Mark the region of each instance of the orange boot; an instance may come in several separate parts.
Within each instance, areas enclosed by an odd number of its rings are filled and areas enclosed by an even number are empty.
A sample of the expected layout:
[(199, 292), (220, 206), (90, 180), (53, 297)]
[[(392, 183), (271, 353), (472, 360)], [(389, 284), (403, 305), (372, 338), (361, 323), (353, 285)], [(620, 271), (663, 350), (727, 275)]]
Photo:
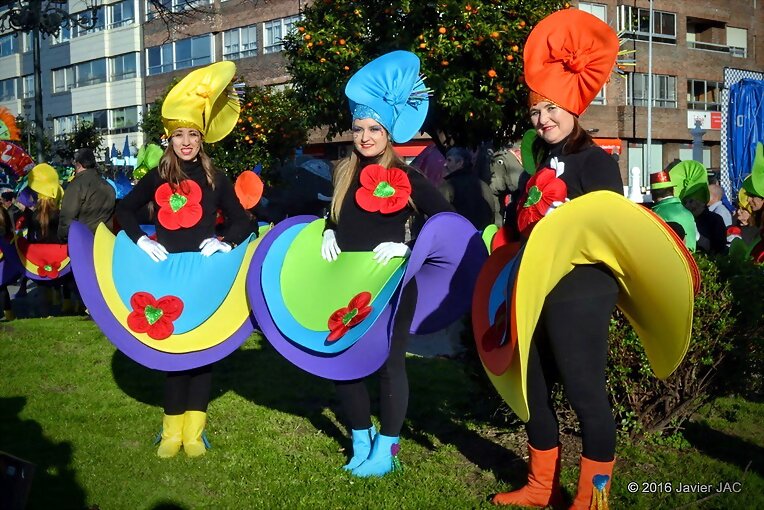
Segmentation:
[(528, 481), (526, 485), (516, 491), (496, 494), (492, 500), (493, 505), (512, 505), (541, 508), (551, 505), (556, 508), (562, 507), (562, 495), (559, 482), (560, 472), (560, 446), (547, 450), (536, 450), (529, 443), (528, 448), (529, 452)]
[(582, 456), (580, 462), (580, 471), (576, 498), (570, 508), (572, 510), (606, 510), (609, 508), (608, 503), (608, 496), (610, 485), (612, 478), (612, 473), (615, 460), (607, 462), (600, 462), (591, 460)]

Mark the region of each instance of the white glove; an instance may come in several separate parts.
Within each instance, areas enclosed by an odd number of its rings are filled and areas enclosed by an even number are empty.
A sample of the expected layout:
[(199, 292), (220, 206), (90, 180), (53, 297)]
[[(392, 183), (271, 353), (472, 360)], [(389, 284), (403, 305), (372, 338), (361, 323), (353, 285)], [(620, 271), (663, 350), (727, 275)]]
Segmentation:
[(231, 251), (232, 247), (227, 243), (223, 242), (214, 237), (203, 240), (199, 247), (203, 256), (208, 257), (217, 252), (227, 253)]
[(407, 245), (403, 243), (387, 242), (383, 242), (376, 246), (373, 250), (375, 254), (373, 258), (376, 262), (385, 265), (394, 257), (406, 257), (412, 252)]
[(141, 249), (155, 262), (163, 261), (167, 259), (168, 253), (165, 247), (161, 244), (149, 238), (149, 237), (145, 235), (138, 239), (136, 244)]
[(341, 251), (337, 243), (334, 230), (328, 229), (323, 232), (323, 240), (321, 246), (321, 254), (322, 258), (329, 262), (337, 260), (338, 257)]
[(564, 201), (553, 201), (548, 210), (546, 211), (545, 216), (550, 214), (555, 210), (563, 205), (568, 202), (570, 202), (570, 199), (566, 197)]

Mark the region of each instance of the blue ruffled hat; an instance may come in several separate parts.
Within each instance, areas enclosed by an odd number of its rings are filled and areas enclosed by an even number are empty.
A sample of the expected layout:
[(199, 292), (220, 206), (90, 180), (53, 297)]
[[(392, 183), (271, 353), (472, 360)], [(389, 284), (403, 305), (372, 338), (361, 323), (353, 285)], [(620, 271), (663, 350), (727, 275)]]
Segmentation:
[(345, 93), (349, 100), (350, 110), (354, 119), (372, 118), (381, 124), (388, 131), (395, 142), (400, 143), (408, 141), (420, 130), (428, 111), (430, 90), (425, 87), (420, 71), (420, 59), (414, 54), (407, 51), (394, 51), (379, 57), (367, 64), (352, 76), (346, 85)]

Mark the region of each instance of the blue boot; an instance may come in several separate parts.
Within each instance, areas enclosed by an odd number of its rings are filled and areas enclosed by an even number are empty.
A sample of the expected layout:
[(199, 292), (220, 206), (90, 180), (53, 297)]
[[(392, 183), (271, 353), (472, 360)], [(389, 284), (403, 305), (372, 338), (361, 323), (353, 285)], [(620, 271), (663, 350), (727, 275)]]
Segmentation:
[(352, 436), (353, 455), (348, 464), (344, 465), (342, 469), (349, 471), (354, 469), (367, 459), (370, 453), (372, 444), (377, 434), (375, 427), (373, 425), (369, 429), (351, 430)]
[(358, 477), (381, 477), (393, 471), (400, 470), (401, 466), (397, 456), (400, 449), (399, 442), (399, 437), (395, 437), (378, 434), (375, 439), (368, 459), (359, 466), (351, 471), (351, 474)]

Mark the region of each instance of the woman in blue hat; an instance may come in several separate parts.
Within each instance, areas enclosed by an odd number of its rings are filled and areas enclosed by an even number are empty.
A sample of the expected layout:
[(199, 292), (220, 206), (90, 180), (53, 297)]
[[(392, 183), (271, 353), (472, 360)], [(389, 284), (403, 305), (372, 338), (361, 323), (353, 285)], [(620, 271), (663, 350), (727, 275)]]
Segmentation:
[[(420, 128), (426, 115), (428, 102), (427, 92), (419, 76), (419, 60), (412, 52), (396, 51), (383, 56), (370, 63), (351, 78), (346, 87), (352, 115), (353, 153), (338, 163), (334, 173), (334, 192), (321, 247), (321, 256), (328, 261), (335, 261), (341, 251), (373, 251), (375, 261), (386, 265), (393, 257), (408, 257), (414, 242), (409, 236), (410, 219), (417, 214), (428, 216), (453, 209), (423, 174), (403, 162), (394, 151), (392, 142), (407, 142)], [(412, 280), (402, 290), (391, 336), (389, 356), (378, 372), (380, 381), (380, 414), (381, 430), (377, 433), (370, 419), (370, 399), (364, 379), (336, 381), (336, 390), (352, 430), (353, 456), (344, 468), (359, 477), (382, 476), (394, 469), (400, 431), (406, 415), (409, 391), (405, 362), (406, 346), (417, 298), (416, 281)], [(401, 98), (404, 103), (403, 108), (391, 103), (389, 97)], [(393, 203), (389, 199), (397, 196), (402, 197)]]

